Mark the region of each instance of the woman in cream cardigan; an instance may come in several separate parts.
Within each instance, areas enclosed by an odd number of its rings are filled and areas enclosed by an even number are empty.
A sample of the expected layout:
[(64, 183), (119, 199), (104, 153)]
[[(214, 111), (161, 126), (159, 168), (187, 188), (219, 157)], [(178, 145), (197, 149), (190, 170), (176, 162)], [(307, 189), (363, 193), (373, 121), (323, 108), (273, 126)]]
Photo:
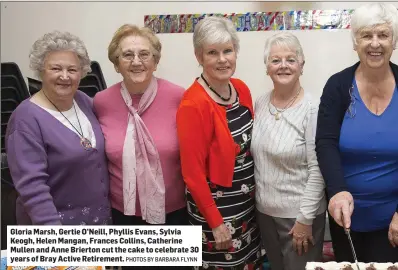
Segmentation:
[(274, 84), (274, 89), (260, 97), (256, 102), (253, 132), (252, 151), (255, 164), (256, 198), (256, 203), (258, 211), (258, 221), (269, 261), (273, 270), (304, 270), (307, 261), (321, 261), (324, 235), (326, 202), (324, 192), (324, 183), (318, 164), (315, 149), (315, 138), (317, 111), (317, 105), (308, 93), (302, 87), (299, 79), (303, 71), (304, 62), (304, 55), (299, 40), (292, 34), (288, 32), (281, 32), (270, 37), (266, 42), (264, 60), (267, 72)]

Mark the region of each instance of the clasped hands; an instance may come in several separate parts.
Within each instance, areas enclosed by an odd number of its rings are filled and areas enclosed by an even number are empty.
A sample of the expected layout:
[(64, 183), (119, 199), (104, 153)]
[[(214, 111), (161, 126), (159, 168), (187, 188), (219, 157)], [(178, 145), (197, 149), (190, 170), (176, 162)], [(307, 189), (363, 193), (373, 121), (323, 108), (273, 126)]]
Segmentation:
[(229, 249), (232, 245), (232, 236), (229, 229), (228, 230), (227, 226), (223, 223), (217, 227), (212, 229), (213, 234), (215, 241), (217, 250), (221, 250), (225, 249), (225, 250)]
[(291, 234), (293, 238), (292, 240), (293, 250), (298, 253), (300, 257), (304, 252), (308, 252), (309, 248), (309, 243), (310, 243), (315, 246), (315, 242), (312, 233), (312, 225), (306, 225), (296, 221), (293, 227), (289, 233), (290, 236)]
[[(338, 225), (347, 229), (349, 229), (351, 225), (351, 218), (354, 208), (354, 204), (352, 194), (346, 191), (342, 191), (334, 195), (329, 202), (328, 211)], [(308, 252), (310, 242), (313, 246), (315, 244), (312, 232), (312, 225), (306, 225), (296, 221), (293, 227), (289, 233), (293, 238), (292, 242), (294, 250), (301, 256), (303, 252)], [(229, 249), (232, 245), (232, 236), (225, 224), (222, 224), (212, 230), (216, 244), (216, 250)], [(398, 247), (398, 213), (394, 213), (392, 220), (389, 227), (388, 238), (393, 247)]]

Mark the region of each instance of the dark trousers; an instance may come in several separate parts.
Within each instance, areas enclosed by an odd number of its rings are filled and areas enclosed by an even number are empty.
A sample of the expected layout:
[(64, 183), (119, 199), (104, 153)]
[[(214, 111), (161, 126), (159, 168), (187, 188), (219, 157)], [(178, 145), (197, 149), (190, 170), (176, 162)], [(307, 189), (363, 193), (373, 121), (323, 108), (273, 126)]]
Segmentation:
[[(350, 233), (356, 253), (358, 261), (367, 263), (374, 262), (384, 263), (389, 262), (398, 262), (398, 248), (393, 248), (388, 239), (388, 228), (385, 229), (368, 232), (359, 232), (351, 231)], [(348, 261), (349, 262), (354, 262), (350, 245), (346, 234), (345, 233), (343, 228), (336, 223), (329, 214), (329, 222), (333, 248), (335, 256), (335, 260), (338, 262)]]
[[(113, 208), (112, 209), (113, 225), (134, 226), (148, 225), (152, 225), (143, 220), (140, 216), (126, 216), (121, 212)], [(166, 221), (165, 225), (172, 225), (176, 226), (183, 225), (190, 225), (188, 221), (188, 213), (186, 207), (181, 209), (177, 210), (167, 214), (166, 217)], [(175, 268), (179, 268), (181, 270), (191, 269), (193, 267), (186, 267), (182, 266), (178, 267), (166, 266), (123, 266), (122, 269), (125, 270), (153, 270), (151, 269), (158, 270), (156, 269), (163, 270), (171, 270)]]

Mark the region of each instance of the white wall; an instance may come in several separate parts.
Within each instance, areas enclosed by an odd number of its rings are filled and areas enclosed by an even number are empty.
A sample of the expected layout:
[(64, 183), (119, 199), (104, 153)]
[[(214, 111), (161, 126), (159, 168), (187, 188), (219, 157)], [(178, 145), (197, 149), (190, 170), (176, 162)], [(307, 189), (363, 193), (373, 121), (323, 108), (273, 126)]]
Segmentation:
[[(208, 13), (229, 13), (326, 9), (353, 9), (365, 3), (363, 2), (214, 2), (122, 2), (115, 3), (101, 2), (1, 2), (1, 62), (12, 61), (17, 63), (25, 76), (33, 77), (29, 67), (28, 55), (31, 46), (37, 38), (47, 32), (54, 30), (62, 30), (69, 31), (83, 39), (87, 47), (91, 59), (99, 62), (103, 70), (108, 85), (118, 82), (121, 78), (114, 70), (112, 65), (107, 58), (107, 47), (115, 30), (125, 22), (144, 26), (144, 15), (159, 14)], [(293, 31), (301, 41), (306, 58), (304, 73), (301, 79), (303, 87), (317, 97), (321, 95), (322, 88), (330, 75), (356, 62), (358, 57), (352, 48), (349, 30), (307, 30), (305, 31)], [(161, 62), (155, 75), (172, 81), (184, 87), (188, 87), (193, 81), (201, 73), (193, 53), (192, 33), (181, 33), (179, 34), (158, 34), (163, 46)], [(263, 61), (263, 48), (265, 39), (275, 32), (269, 31), (263, 32), (240, 32), (241, 46), (235, 77), (239, 77), (246, 82), (251, 89), (254, 98), (271, 89), (272, 85), (270, 79), (266, 76)], [(398, 56), (396, 52), (392, 56), (392, 61), (398, 62)], [(398, 7), (398, 2), (393, 3)]]

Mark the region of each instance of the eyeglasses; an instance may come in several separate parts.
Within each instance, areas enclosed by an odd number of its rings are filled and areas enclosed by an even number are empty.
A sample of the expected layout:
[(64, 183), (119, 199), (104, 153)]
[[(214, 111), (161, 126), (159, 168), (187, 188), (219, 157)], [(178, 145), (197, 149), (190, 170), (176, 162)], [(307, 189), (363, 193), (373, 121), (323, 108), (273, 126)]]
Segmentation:
[(141, 51), (137, 54), (129, 51), (128, 52), (122, 53), (119, 57), (126, 61), (134, 61), (135, 57), (138, 56), (139, 60), (143, 62), (145, 62), (149, 60), (152, 56), (153, 55), (151, 52), (147, 51)]

